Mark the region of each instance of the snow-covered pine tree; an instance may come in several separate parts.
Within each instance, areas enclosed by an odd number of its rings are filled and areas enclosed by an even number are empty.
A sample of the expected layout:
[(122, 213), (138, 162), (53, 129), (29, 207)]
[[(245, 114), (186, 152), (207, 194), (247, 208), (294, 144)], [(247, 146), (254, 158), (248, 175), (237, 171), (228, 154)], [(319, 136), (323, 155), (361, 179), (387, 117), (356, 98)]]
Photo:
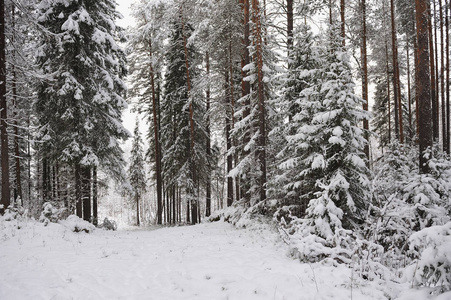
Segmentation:
[(140, 223), (140, 201), (143, 194), (146, 190), (146, 180), (145, 171), (144, 152), (143, 143), (139, 129), (139, 121), (137, 117), (134, 132), (131, 152), (130, 159), (130, 164), (128, 170), (128, 177), (130, 184), (133, 189), (132, 191), (133, 195), (133, 205), (136, 210), (136, 222), (139, 227)]
[[(99, 166), (115, 178), (125, 178), (124, 163), (118, 139), (126, 139), (130, 134), (122, 125), (122, 111), (127, 105), (123, 97), (126, 88), (122, 79), (126, 74), (124, 53), (117, 43), (122, 30), (114, 24), (119, 15), (115, 8), (115, 2), (110, 0), (92, 1), (84, 1), (74, 0), (62, 2), (57, 0), (41, 0), (38, 6), (38, 23), (50, 33), (43, 37), (38, 48), (38, 63), (45, 79), (40, 85), (35, 106), (40, 127), (39, 137), (42, 141), (39, 151), (44, 159), (44, 169), (57, 163), (70, 165), (75, 172), (77, 214), (87, 220), (91, 219), (90, 192), (91, 168)], [(81, 200), (82, 194), (84, 199), (83, 208)]]
[(235, 114), (237, 121), (231, 136), (238, 142), (234, 151), (240, 151), (241, 156), (237, 165), (229, 172), (229, 176), (235, 177), (239, 176), (242, 183), (241, 203), (248, 207), (259, 203), (263, 204), (267, 197), (266, 193), (268, 177), (268, 152), (269, 147), (267, 135), (270, 129), (268, 116), (271, 112), (269, 99), (271, 99), (273, 82), (277, 57), (272, 48), (273, 40), (269, 33), (269, 20), (265, 18), (265, 11), (264, 2), (254, 0), (250, 2), (249, 13), (249, 23), (251, 34), (249, 38), (249, 45), (250, 62), (243, 67), (244, 75), (244, 81), (250, 83), (250, 92), (237, 100), (238, 108)]

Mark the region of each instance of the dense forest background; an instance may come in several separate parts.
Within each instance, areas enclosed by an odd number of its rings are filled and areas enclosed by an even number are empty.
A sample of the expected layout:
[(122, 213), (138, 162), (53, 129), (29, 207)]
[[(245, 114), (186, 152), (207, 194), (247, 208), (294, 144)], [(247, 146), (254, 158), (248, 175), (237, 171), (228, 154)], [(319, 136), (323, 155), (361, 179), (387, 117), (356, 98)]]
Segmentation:
[[(97, 225), (100, 211), (104, 216), (127, 214), (133, 224), (193, 224), (222, 218), (240, 226), (257, 219), (273, 222), (284, 239), (293, 244), (293, 255), (307, 261), (330, 260), (349, 264), (355, 255), (361, 259), (363, 277), (385, 276), (385, 269), (408, 268), (419, 284), (437, 287), (436, 292), (450, 289), (450, 260), (445, 248), (451, 233), (450, 212), (451, 175), (450, 150), (449, 29), (450, 7), (448, 0), (242, 0), (212, 1), (176, 0), (168, 1), (138, 0), (131, 6), (136, 25), (126, 30), (116, 25), (119, 15), (114, 0), (0, 0), (0, 80), (1, 198), (2, 212), (26, 209), (29, 215), (52, 221), (74, 214)], [(128, 101), (138, 116), (133, 135), (121, 124)], [(132, 142), (130, 159), (124, 160), (122, 142), (130, 138)], [(143, 138), (140, 131), (144, 125), (146, 130)]]

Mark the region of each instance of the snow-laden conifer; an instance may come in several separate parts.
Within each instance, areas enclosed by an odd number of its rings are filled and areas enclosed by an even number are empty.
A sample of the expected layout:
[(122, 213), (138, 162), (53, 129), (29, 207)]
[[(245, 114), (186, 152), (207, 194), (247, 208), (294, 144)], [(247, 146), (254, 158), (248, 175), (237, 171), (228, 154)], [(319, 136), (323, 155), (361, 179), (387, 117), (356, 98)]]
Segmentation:
[[(308, 204), (304, 218), (292, 221), (298, 224), (295, 235), (299, 240), (294, 239), (300, 257), (309, 260), (316, 260), (330, 256), (342, 261), (350, 258), (351, 239), (350, 234), (363, 222), (369, 202), (370, 188), (369, 171), (366, 165), (366, 159), (363, 149), (366, 141), (358, 124), (369, 115), (361, 109), (362, 99), (355, 95), (348, 55), (341, 45), (341, 41), (335, 37), (334, 30), (331, 30), (327, 41), (317, 54), (319, 65), (316, 69), (307, 70), (299, 75), (310, 85), (301, 91), (299, 100), (300, 112), (293, 116), (293, 120), (300, 120), (299, 125), (291, 135), (287, 136), (287, 140), (298, 153), (292, 160), (288, 159), (280, 165), (287, 169), (296, 165), (301, 171), (293, 185), (302, 191), (301, 196)], [(315, 247), (316, 251), (310, 252), (309, 247)], [(331, 246), (335, 251), (327, 250)]]
[[(42, 37), (37, 52), (37, 60), (44, 79), (38, 87), (38, 100), (34, 103), (39, 124), (40, 152), (44, 158), (45, 165), (66, 164), (76, 170), (76, 178), (80, 168), (83, 179), (89, 181), (91, 168), (99, 166), (117, 180), (125, 177), (124, 166), (119, 140), (128, 138), (129, 132), (122, 126), (122, 110), (127, 107), (124, 97), (126, 87), (123, 78), (126, 74), (125, 63), (125, 54), (117, 43), (122, 36), (121, 28), (116, 26), (115, 22), (120, 16), (116, 9), (116, 3), (110, 0), (92, 1), (77, 1), (41, 0), (38, 5), (38, 21), (48, 34)], [(90, 208), (86, 205), (84, 218), (89, 220)], [(83, 190), (89, 194), (89, 188), (84, 184)], [(80, 185), (80, 181), (76, 179), (76, 185)], [(81, 193), (76, 193), (79, 200)]]
[(130, 157), (130, 164), (128, 170), (128, 176), (129, 182), (132, 188), (133, 204), (132, 206), (135, 207), (136, 213), (136, 222), (139, 227), (140, 221), (140, 203), (142, 196), (146, 190), (146, 179), (145, 172), (144, 151), (143, 142), (141, 136), (139, 128), (139, 121), (137, 118), (134, 132), (132, 146)]

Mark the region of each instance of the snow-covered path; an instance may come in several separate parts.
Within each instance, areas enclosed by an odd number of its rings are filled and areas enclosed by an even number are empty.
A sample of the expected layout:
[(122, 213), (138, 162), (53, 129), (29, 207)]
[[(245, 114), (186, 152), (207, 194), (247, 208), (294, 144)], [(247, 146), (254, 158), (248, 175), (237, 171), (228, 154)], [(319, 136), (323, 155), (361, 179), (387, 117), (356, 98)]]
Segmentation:
[(196, 299), (351, 299), (351, 292), (354, 299), (384, 299), (383, 293), (369, 286), (350, 289), (352, 271), (348, 268), (303, 264), (286, 257), (286, 246), (277, 239), (277, 235), (265, 229), (238, 230), (226, 223), (220, 222), (181, 227), (166, 228), (150, 231), (110, 231), (96, 230), (93, 234), (75, 233), (58, 224), (50, 224), (47, 228), (39, 223), (29, 221), (22, 224), (20, 230), (10, 222), (0, 222), (0, 299)]

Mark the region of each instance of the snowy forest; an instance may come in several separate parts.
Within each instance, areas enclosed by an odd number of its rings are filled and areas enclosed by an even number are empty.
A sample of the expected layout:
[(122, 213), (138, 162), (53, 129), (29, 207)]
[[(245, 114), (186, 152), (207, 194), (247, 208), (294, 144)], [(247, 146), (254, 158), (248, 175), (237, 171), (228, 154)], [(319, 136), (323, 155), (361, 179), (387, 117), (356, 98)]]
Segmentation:
[[(390, 282), (418, 289), (425, 299), (448, 299), (451, 295), (450, 27), (451, 9), (449, 0), (137, 0), (130, 4), (134, 25), (123, 29), (117, 23), (122, 17), (115, 0), (0, 0), (0, 141), (1, 178), (0, 231), (26, 219), (45, 225), (75, 223), (75, 231), (91, 231), (95, 226), (116, 230), (114, 219), (126, 217), (128, 225), (157, 228), (223, 221), (243, 229), (267, 225), (297, 262), (352, 269), (361, 284)], [(124, 123), (127, 109), (133, 111), (134, 132), (125, 129)], [(377, 299), (393, 299), (400, 295), (390, 290)], [(418, 295), (401, 299), (424, 299)], [(132, 147), (124, 151), (127, 139)]]

